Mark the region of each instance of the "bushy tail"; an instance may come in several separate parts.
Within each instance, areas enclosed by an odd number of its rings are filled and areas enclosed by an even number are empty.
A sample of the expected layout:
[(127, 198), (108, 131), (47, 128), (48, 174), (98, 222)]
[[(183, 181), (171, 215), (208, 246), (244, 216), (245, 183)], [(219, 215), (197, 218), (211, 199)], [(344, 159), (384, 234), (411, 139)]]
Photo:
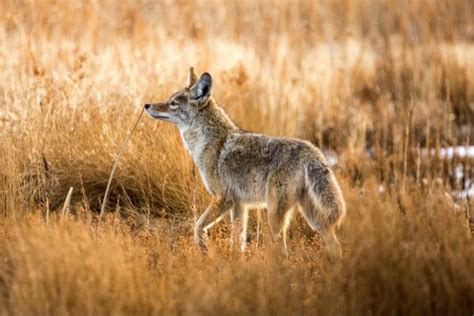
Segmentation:
[(345, 216), (346, 210), (345, 202), (343, 198), (342, 193), (333, 172), (326, 166), (318, 162), (311, 162), (306, 166), (305, 173), (305, 181), (306, 193), (303, 199), (302, 211), (303, 215), (314, 230), (320, 231), (330, 227), (338, 227), (341, 223)]

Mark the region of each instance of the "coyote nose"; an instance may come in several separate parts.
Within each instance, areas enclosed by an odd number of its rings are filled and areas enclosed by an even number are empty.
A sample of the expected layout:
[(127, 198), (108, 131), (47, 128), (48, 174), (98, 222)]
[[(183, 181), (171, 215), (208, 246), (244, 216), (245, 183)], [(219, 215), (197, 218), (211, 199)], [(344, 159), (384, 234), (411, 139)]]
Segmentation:
[(151, 106), (150, 104), (145, 104), (144, 107), (147, 111)]

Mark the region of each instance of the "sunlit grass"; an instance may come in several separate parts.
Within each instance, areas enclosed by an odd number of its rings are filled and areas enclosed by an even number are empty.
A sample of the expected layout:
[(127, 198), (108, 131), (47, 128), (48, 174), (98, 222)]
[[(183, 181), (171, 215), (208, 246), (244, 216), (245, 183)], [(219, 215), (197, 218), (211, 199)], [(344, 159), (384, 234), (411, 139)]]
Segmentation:
[[(278, 1), (207, 1), (170, 3), (39, 1), (21, 3), (7, 0), (0, 3), (0, 235), (0, 312), (7, 314), (342, 314), (471, 314), (474, 310), (474, 249), (468, 225), (473, 200), (458, 200), (455, 193), (473, 186), (473, 159), (469, 156), (441, 159), (434, 154), (444, 147), (473, 145), (474, 51), (471, 1)], [(192, 229), (196, 214), (203, 211), (210, 200), (174, 126), (142, 118), (117, 168), (105, 219), (98, 224), (97, 217), (115, 156), (146, 102), (163, 100), (186, 83), (189, 66), (214, 75), (214, 97), (243, 129), (275, 135), (295, 136), (309, 140), (337, 159), (334, 167), (348, 204), (347, 218), (340, 230), (345, 259), (331, 265), (324, 247), (301, 219), (292, 223), (289, 260), (274, 255), (265, 223), (259, 245), (255, 244), (256, 211), (251, 213), (250, 251), (243, 255), (229, 248), (226, 222), (209, 235), (209, 256), (202, 256), (192, 244)], [(60, 214), (70, 186), (74, 189), (67, 215)]]

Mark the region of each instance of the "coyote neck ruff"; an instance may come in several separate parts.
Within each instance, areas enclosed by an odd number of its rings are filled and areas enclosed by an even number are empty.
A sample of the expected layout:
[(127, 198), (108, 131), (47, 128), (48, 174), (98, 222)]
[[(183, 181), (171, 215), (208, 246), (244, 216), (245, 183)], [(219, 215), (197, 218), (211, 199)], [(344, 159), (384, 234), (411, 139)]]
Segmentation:
[(196, 223), (195, 228), (195, 240), (204, 249), (206, 249), (204, 236), (206, 231), (218, 222), (225, 214), (230, 213), (233, 224), (242, 223), (240, 235), (242, 249), (246, 248), (247, 209), (249, 205), (261, 205), (267, 207), (270, 230), (275, 241), (279, 241), (285, 254), (287, 254), (286, 234), (294, 209), (299, 209), (311, 228), (321, 234), (333, 259), (341, 256), (341, 248), (333, 230), (343, 221), (346, 210), (344, 199), (336, 179), (320, 150), (308, 142), (292, 138), (274, 137), (243, 131), (236, 126), (225, 112), (212, 98), (212, 78), (207, 72), (198, 79), (191, 67), (188, 86), (172, 95), (166, 102), (145, 105), (145, 109), (152, 118), (174, 123), (178, 127), (184, 144), (198, 168), (207, 190), (213, 197), (212, 202)]
[(189, 125), (178, 125), (181, 137), (186, 149), (190, 153), (200, 172), (203, 181), (208, 192), (212, 194), (217, 194), (222, 193), (217, 174), (217, 169), (220, 151), (226, 140), (229, 134), (239, 130), (238, 129), (222, 108), (218, 106), (214, 99), (210, 98), (205, 106), (195, 114)]

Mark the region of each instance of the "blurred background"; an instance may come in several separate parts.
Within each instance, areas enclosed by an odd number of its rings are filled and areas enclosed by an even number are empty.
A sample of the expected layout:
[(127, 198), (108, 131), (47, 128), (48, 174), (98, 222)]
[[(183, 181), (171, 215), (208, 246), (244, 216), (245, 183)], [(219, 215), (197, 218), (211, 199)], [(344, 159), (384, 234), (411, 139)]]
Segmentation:
[[(216, 313), (274, 313), (472, 314), (474, 303), (474, 251), (471, 239), (474, 185), (474, 0), (218, 1), (118, 1), (0, 0), (0, 232), (5, 236), (0, 246), (0, 310), (10, 314), (127, 313), (203, 314)], [(340, 182), (348, 205), (348, 215), (340, 232), (345, 260), (333, 266), (326, 261), (319, 240), (299, 218), (293, 225), (290, 245), (295, 257), (282, 263), (263, 251), (237, 258), (225, 248), (226, 224), (210, 236), (217, 245), (209, 258), (199, 261), (192, 245), (192, 228), (196, 217), (210, 201), (174, 126), (143, 117), (116, 170), (104, 226), (96, 222), (114, 159), (145, 103), (166, 100), (172, 93), (185, 86), (190, 65), (200, 73), (209, 71), (214, 79), (214, 96), (241, 128), (272, 135), (300, 137), (322, 148)], [(250, 238), (254, 249), (256, 216), (251, 213)], [(263, 246), (270, 240), (263, 224)]]
[[(473, 3), (469, 1), (217, 1), (2, 1), (0, 5), (1, 120), (3, 137), (17, 148), (16, 154), (7, 149), (9, 163), (22, 162), (14, 168), (47, 164), (56, 169), (58, 188), (48, 188), (62, 200), (69, 186), (77, 186), (82, 175), (83, 181), (92, 181), (92, 189), (102, 190), (114, 156), (143, 103), (165, 99), (185, 84), (188, 68), (193, 65), (199, 72), (209, 71), (215, 78), (215, 96), (241, 127), (254, 131), (304, 138), (322, 148), (333, 163), (357, 185), (369, 177), (375, 177), (382, 185), (392, 185), (399, 179), (419, 183), (437, 178), (457, 197), (466, 196), (472, 188), (472, 178), (474, 102), (474, 48)], [(190, 160), (185, 158), (172, 127), (144, 121), (135, 142), (124, 162), (122, 172), (135, 179), (138, 172), (151, 179), (155, 191), (166, 174), (177, 172), (167, 185), (186, 191)], [(165, 198), (163, 192), (149, 198), (140, 193), (138, 198), (152, 204)], [(130, 180), (140, 187), (143, 179)], [(150, 165), (163, 167), (145, 171)], [(136, 148), (141, 157), (132, 157)], [(189, 200), (184, 192), (179, 200)], [(117, 179), (126, 190), (125, 180)]]

